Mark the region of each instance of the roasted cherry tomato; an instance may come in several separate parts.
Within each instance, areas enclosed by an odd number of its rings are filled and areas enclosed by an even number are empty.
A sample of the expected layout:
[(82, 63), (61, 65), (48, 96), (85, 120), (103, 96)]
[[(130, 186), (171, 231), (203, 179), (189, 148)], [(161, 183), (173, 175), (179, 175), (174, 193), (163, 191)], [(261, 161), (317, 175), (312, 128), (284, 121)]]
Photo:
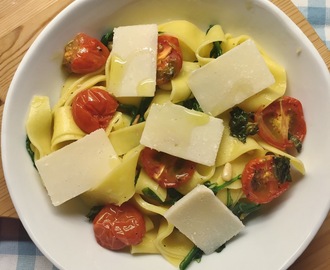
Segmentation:
[(86, 133), (90, 133), (100, 128), (106, 128), (115, 113), (118, 106), (118, 103), (114, 97), (108, 92), (97, 87), (88, 89), (82, 91), (76, 95), (72, 103), (72, 110), (73, 118), (78, 127)]
[(63, 64), (67, 69), (70, 72), (78, 74), (85, 74), (93, 72), (99, 69), (104, 66), (108, 57), (110, 53), (109, 49), (100, 41), (83, 33), (80, 33), (75, 36), (75, 38), (66, 45), (65, 50), (63, 61)]
[(275, 147), (282, 150), (286, 150), (295, 147), (299, 153), (302, 147), (302, 143), (306, 134), (306, 124), (304, 118), (303, 109), (300, 101), (291, 97), (285, 96), (275, 101), (265, 108), (262, 108), (257, 111), (255, 115), (255, 120), (258, 124), (259, 130), (258, 135), (265, 141)]
[(178, 39), (172, 36), (166, 35), (158, 35), (158, 45), (157, 68), (157, 86), (168, 82), (177, 75), (181, 71), (183, 59), (181, 50)]
[(142, 240), (145, 234), (146, 229), (145, 226), (145, 222), (142, 214), (134, 207), (130, 203), (125, 203), (120, 206), (115, 205), (111, 204), (104, 206), (101, 210), (96, 216), (93, 221), (93, 226), (95, 237), (98, 243), (103, 247), (112, 250), (117, 250), (122, 249), (127, 246), (139, 244)]
[(140, 158), (140, 162), (141, 166), (145, 171), (149, 177), (156, 181), (161, 187), (168, 188), (173, 188), (177, 187), (186, 182), (190, 180), (195, 171), (196, 164), (194, 162), (183, 159), (161, 152), (155, 150), (147, 147), (146, 147), (141, 151)]
[(267, 203), (279, 196), (289, 188), (291, 180), (289, 159), (284, 157), (277, 157), (273, 155), (266, 155), (265, 157), (253, 159), (245, 166), (241, 179), (242, 183), (242, 189), (247, 198), (251, 201), (256, 203), (261, 204)]

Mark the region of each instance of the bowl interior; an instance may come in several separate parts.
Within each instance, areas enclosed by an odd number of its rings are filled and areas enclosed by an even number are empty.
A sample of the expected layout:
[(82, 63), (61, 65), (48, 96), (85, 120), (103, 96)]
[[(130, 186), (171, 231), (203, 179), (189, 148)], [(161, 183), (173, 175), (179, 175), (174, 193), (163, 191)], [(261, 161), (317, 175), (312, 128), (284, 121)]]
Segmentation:
[(107, 30), (116, 26), (149, 23), (160, 23), (175, 19), (185, 19), (191, 21), (206, 30), (210, 24), (221, 24), (225, 32), (237, 35), (244, 34), (251, 35), (267, 52), (274, 59), (286, 68), (288, 79), (288, 94), (300, 99), (304, 107), (308, 131), (303, 151), (300, 157), (305, 163), (307, 174), (296, 183), (294, 187), (275, 203), (264, 208), (264, 212), (248, 222), (246, 229), (219, 254), (204, 256), (200, 264), (193, 264), (190, 269), (216, 269), (219, 264), (225, 269), (283, 269), (289, 266), (303, 251), (317, 231), (329, 209), (329, 197), (330, 183), (327, 179), (327, 159), (326, 155), (329, 151), (330, 122), (324, 120), (324, 116), (329, 115), (329, 76), (327, 68), (313, 46), (298, 28), (287, 17), (268, 1), (218, 0), (169, 0), (165, 2), (160, 0), (124, 0), (118, 1), (96, 0), (92, 1), (75, 1), (52, 21), (40, 35), (25, 56), (14, 77), (7, 96), (2, 127), (2, 149), (3, 167), (9, 191), (18, 214), (31, 237), (43, 253), (60, 269), (133, 269), (156, 268), (160, 270), (174, 268), (158, 255), (132, 256), (128, 254), (110, 252), (100, 247), (95, 241), (91, 226), (85, 218), (86, 208), (79, 200), (73, 200), (57, 208), (53, 207), (25, 149), (25, 120), (32, 95), (49, 95), (53, 105), (57, 100), (64, 78), (60, 68), (64, 45), (78, 32), (84, 32), (100, 38)]

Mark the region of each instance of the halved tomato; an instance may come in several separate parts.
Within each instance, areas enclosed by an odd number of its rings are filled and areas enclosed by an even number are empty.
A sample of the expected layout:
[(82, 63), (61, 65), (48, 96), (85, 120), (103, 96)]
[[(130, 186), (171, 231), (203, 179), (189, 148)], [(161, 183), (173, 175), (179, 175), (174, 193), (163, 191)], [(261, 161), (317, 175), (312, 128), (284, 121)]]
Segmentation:
[(191, 179), (195, 171), (196, 164), (194, 162), (190, 161), (161, 152), (155, 150), (147, 147), (146, 147), (141, 151), (140, 158), (140, 164), (150, 178), (159, 183), (160, 186), (166, 188), (173, 188), (177, 187)]
[(274, 199), (279, 196), (289, 188), (291, 180), (290, 169), (290, 160), (285, 157), (278, 157), (274, 155), (266, 155), (265, 157), (259, 158), (254, 159), (247, 163), (242, 174), (242, 189), (248, 200), (260, 204), (268, 203)]
[(306, 125), (302, 105), (300, 101), (292, 97), (285, 96), (270, 104), (270, 105), (257, 111), (255, 115), (255, 120), (258, 124), (259, 130), (258, 135), (265, 141), (275, 147), (284, 151), (294, 147), (300, 152), (302, 147), (302, 144), (306, 134)]
[(181, 50), (178, 39), (175, 37), (163, 34), (158, 36), (158, 45), (157, 68), (157, 76), (156, 80), (158, 85), (160, 85), (168, 82), (177, 75), (180, 71), (182, 67), (183, 59)]
[(86, 133), (90, 133), (100, 128), (106, 128), (113, 117), (117, 109), (118, 103), (114, 97), (108, 92), (99, 88), (96, 87), (88, 89), (82, 91), (76, 95), (72, 103), (72, 110), (73, 118), (78, 127)]

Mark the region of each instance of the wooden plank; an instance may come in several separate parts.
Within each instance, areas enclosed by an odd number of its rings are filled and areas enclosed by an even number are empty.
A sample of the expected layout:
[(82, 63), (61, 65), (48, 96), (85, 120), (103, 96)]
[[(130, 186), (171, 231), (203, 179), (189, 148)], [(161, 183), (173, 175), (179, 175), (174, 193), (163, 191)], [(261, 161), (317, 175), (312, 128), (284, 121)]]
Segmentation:
[(330, 52), (329, 50), (324, 43), (320, 38), (314, 29), (309, 23), (303, 15), (297, 8), (290, 0), (273, 0), (272, 3), (273, 3), (283, 11), (302, 31), (309, 39), (313, 44), (320, 54), (324, 60), (328, 68), (329, 71), (330, 69)]
[[(6, 96), (10, 83), (19, 63), (30, 46), (45, 26), (64, 8), (74, 0), (63, 0), (59, 1), (55, 0), (22, 0), (12, 1), (6, 0), (1, 4), (0, 11), (0, 61), (0, 90), (0, 117), (2, 121), (3, 108)], [(2, 170), (2, 163), (1, 161), (0, 182), (0, 216), (18, 217), (9, 195)]]

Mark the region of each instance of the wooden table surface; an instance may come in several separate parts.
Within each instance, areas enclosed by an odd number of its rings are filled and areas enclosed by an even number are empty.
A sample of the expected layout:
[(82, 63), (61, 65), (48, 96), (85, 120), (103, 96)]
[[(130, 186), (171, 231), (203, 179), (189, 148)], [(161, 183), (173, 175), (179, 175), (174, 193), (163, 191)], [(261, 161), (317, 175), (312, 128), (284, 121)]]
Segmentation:
[[(1, 0), (0, 11), (0, 116), (2, 120), (2, 114), (8, 88), (17, 67), (25, 53), (29, 47), (46, 24), (73, 0)], [(289, 269), (292, 270), (321, 270), (330, 269), (330, 215), (329, 213), (322, 226), (314, 239), (305, 251)], [(330, 52), (319, 38), (313, 29), (290, 0), (273, 0), (272, 2), (284, 11), (302, 30), (313, 43), (330, 69)], [(12, 217), (17, 218), (17, 214), (9, 196), (2, 169), (2, 163), (0, 163), (0, 216)]]

